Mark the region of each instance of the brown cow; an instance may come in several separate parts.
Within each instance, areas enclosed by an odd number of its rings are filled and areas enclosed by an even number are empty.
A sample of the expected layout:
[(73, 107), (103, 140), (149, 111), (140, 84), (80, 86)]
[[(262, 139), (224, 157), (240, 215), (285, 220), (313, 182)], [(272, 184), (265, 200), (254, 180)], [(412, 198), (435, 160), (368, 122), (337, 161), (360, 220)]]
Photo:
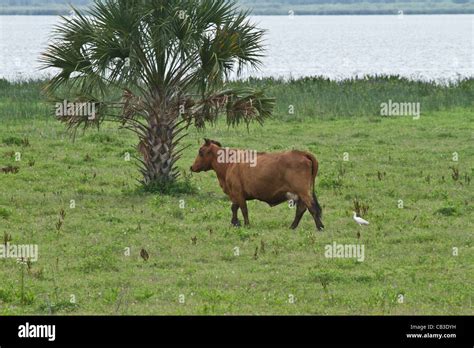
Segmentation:
[[(277, 153), (255, 153), (256, 163), (244, 162), (235, 162), (236, 158), (249, 158), (248, 153), (242, 150), (223, 148), (219, 142), (204, 138), (205, 142), (201, 147), (194, 163), (191, 167), (192, 172), (215, 170), (221, 187), (231, 200), (232, 219), (231, 223), (235, 226), (241, 226), (237, 216), (239, 207), (244, 217), (245, 226), (249, 224), (248, 212), (246, 201), (256, 199), (268, 203), (271, 207), (293, 199), (296, 203), (296, 216), (291, 226), (292, 230), (297, 227), (305, 211), (309, 210), (314, 219), (317, 229), (322, 230), (324, 226), (321, 220), (322, 216), (322, 211), (314, 191), (314, 184), (318, 169), (318, 162), (311, 153), (295, 150)], [(224, 151), (230, 154), (234, 150), (234, 160), (225, 161)]]

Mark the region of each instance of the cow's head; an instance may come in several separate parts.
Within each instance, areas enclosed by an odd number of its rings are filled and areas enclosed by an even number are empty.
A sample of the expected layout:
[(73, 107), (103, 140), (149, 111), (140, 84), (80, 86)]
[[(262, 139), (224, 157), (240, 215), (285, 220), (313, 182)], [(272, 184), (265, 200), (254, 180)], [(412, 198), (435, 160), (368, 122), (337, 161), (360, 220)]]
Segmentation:
[(192, 172), (196, 172), (207, 171), (212, 169), (212, 162), (216, 155), (218, 148), (222, 147), (220, 143), (216, 141), (208, 139), (204, 139), (204, 144), (200, 147), (198, 155), (190, 169)]

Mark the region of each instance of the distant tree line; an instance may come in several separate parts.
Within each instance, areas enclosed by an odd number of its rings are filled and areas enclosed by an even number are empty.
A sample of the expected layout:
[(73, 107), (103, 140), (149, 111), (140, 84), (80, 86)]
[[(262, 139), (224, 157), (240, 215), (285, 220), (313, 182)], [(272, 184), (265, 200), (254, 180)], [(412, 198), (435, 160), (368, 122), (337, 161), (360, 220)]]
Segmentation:
[[(336, 15), (392, 14), (396, 13), (400, 8), (407, 14), (447, 14), (474, 13), (474, 0), (235, 0), (244, 8), (251, 9), (254, 15), (282, 15), (287, 14), (289, 10), (293, 10), (299, 15)], [(94, 0), (0, 0), (0, 15), (16, 14), (31, 15), (51, 15), (68, 14), (71, 4), (80, 9), (88, 6)], [(170, 0), (160, 0), (166, 3)]]
[(240, 2), (246, 5), (253, 4), (263, 5), (266, 4), (298, 5), (328, 4), (346, 4), (369, 3), (427, 3), (425, 4), (434, 3), (444, 3), (448, 2), (459, 3), (464, 3), (473, 2), (473, 0), (240, 0)]
[[(448, 2), (459, 3), (466, 3), (473, 2), (473, 0), (240, 0), (239, 2), (246, 5), (251, 4), (256, 4), (260, 5), (269, 4), (296, 5), (326, 4), (342, 4), (371, 3), (444, 3)], [(27, 6), (50, 5), (55, 4), (64, 5), (71, 3), (75, 5), (86, 5), (92, 2), (92, 0), (3, 0), (2, 3), (5, 6)]]

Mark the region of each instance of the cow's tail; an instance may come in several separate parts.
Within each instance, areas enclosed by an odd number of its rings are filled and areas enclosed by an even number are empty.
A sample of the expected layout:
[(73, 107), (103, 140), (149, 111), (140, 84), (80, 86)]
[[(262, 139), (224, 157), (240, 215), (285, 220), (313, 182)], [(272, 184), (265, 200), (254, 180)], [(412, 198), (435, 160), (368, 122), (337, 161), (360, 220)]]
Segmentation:
[(315, 181), (318, 171), (318, 162), (316, 158), (310, 153), (305, 152), (305, 154), (308, 159), (312, 162), (312, 183), (311, 181), (312, 196), (314, 203), (314, 207), (318, 216), (322, 219), (322, 209), (318, 201), (315, 191)]

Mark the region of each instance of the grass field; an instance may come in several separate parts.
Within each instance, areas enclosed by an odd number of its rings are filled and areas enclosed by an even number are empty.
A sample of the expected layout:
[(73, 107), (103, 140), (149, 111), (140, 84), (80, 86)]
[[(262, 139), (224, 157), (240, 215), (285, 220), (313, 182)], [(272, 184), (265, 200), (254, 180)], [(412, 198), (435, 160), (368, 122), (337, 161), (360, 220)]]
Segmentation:
[[(0, 314), (439, 314), (473, 314), (474, 266), (473, 226), (474, 118), (471, 83), (452, 92), (448, 87), (400, 88), (399, 97), (425, 98), (420, 119), (414, 120), (410, 117), (383, 117), (375, 115), (381, 100), (396, 99), (395, 90), (388, 88), (360, 87), (362, 95), (374, 88), (379, 94), (362, 100), (352, 93), (349, 84), (339, 86), (350, 90), (343, 93), (328, 81), (327, 93), (319, 93), (315, 86), (306, 88), (306, 99), (293, 101), (297, 114), (286, 113), (292, 96), (299, 96), (298, 86), (266, 82), (270, 91), (280, 100), (275, 117), (263, 125), (228, 129), (223, 122), (202, 132), (192, 131), (183, 144), (192, 144), (177, 165), (187, 171), (197, 154), (198, 142), (204, 136), (221, 141), (226, 146), (272, 151), (296, 148), (311, 151), (320, 161), (316, 190), (324, 212), (325, 232), (316, 232), (308, 213), (296, 231), (289, 230), (295, 211), (285, 204), (272, 208), (261, 202), (249, 202), (251, 227), (234, 228), (230, 226), (230, 204), (222, 192), (213, 173), (194, 174), (188, 178), (197, 193), (181, 195), (160, 195), (143, 193), (137, 185), (139, 174), (133, 161), (125, 161), (124, 153), (133, 151), (136, 140), (128, 133), (110, 125), (77, 137), (73, 143), (62, 125), (46, 113), (48, 109), (39, 98), (38, 83), (12, 85), (0, 81), (0, 168), (18, 166), (18, 173), (0, 173), (0, 237), (11, 235), (11, 244), (38, 244), (39, 260), (29, 265), (18, 264), (15, 259), (0, 259)], [(325, 246), (334, 242), (365, 245), (365, 260), (325, 258)], [(351, 216), (355, 198), (369, 208), (363, 217), (371, 222), (369, 226), (357, 227)], [(336, 102), (338, 92), (342, 99), (350, 95), (353, 103)], [(142, 248), (147, 250), (150, 258), (146, 262), (139, 256)], [(331, 101), (347, 107), (330, 111)], [(443, 95), (450, 95), (449, 102), (439, 102)], [(21, 153), (21, 161), (15, 161), (16, 152)]]

